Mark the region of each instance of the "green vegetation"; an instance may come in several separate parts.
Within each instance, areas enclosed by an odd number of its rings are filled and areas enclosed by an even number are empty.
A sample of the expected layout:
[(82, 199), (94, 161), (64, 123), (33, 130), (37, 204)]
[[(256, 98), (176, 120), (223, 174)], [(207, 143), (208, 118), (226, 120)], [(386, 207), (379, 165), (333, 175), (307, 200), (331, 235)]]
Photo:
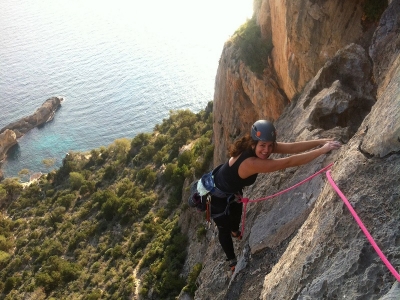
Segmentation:
[(267, 65), (268, 57), (271, 52), (273, 47), (272, 42), (272, 36), (265, 39), (261, 38), (261, 32), (260, 28), (256, 23), (255, 17), (253, 17), (240, 27), (233, 35), (232, 40), (234, 46), (238, 48), (238, 53), (240, 58), (254, 73), (261, 74)]
[(205, 228), (204, 224), (200, 224), (197, 229), (197, 236), (198, 240), (202, 240), (206, 235), (207, 231), (206, 226)]
[[(192, 179), (208, 170), (213, 153), (211, 142), (212, 126), (211, 102), (206, 110), (196, 114), (186, 110), (170, 112), (170, 116), (154, 127), (154, 133), (141, 133), (131, 140), (118, 138), (110, 146), (92, 150), (88, 153), (69, 153), (63, 160), (62, 166), (23, 188), (17, 178), (8, 178), (0, 183), (0, 203), (4, 209), (0, 214), (0, 299), (132, 299), (137, 290), (142, 299), (174, 299), (184, 287), (192, 294), (196, 290), (195, 281), (202, 267), (195, 267), (187, 280), (181, 276), (187, 242), (178, 225), (179, 212), (187, 206), (181, 205), (183, 184), (186, 178)], [(205, 234), (199, 229), (199, 237)], [(138, 287), (137, 277), (142, 282)]]
[(198, 263), (194, 265), (194, 266), (188, 277), (187, 284), (184, 288), (183, 290), (187, 292), (192, 296), (194, 296), (196, 289), (197, 291), (196, 281), (202, 269), (202, 264)]

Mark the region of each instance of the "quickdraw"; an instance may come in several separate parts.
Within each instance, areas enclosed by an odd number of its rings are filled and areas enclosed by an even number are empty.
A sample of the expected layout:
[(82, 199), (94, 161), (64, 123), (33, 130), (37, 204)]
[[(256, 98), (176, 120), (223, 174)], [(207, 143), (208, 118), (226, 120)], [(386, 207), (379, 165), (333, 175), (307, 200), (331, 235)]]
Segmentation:
[(211, 224), (211, 195), (209, 195), (207, 196), (206, 207), (206, 220), (209, 225)]

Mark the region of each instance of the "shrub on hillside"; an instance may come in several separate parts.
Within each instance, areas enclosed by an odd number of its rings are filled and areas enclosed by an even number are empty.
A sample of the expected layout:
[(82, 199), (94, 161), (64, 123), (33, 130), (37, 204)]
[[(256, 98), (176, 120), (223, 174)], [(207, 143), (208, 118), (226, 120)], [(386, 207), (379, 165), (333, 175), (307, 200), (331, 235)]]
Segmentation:
[[(0, 218), (0, 247), (6, 251), (0, 250), (0, 291), (8, 291), (7, 299), (18, 299), (28, 295), (48, 296), (58, 300), (70, 297), (122, 299), (131, 298), (135, 289), (132, 273), (141, 260), (146, 267), (139, 273), (144, 284), (142, 292), (152, 290), (154, 297), (161, 299), (174, 299), (186, 282), (181, 276), (187, 242), (177, 226), (177, 213), (173, 211), (181, 202), (183, 182), (203, 165), (210, 162), (212, 115), (209, 104), (208, 110), (196, 114), (187, 110), (173, 112), (150, 134), (140, 134), (127, 144), (127, 140), (117, 141), (108, 147), (102, 147), (85, 154), (71, 153), (65, 157), (61, 170), (51, 172), (37, 184), (23, 189), (16, 180), (0, 184), (0, 196), (6, 201), (13, 198), (7, 211), (9, 218)], [(182, 152), (182, 146), (190, 143), (192, 147)], [(139, 160), (137, 164), (130, 163), (135, 158)], [(15, 250), (13, 255), (9, 255), (10, 249)]]
[(36, 283), (37, 287), (43, 287), (46, 292), (49, 293), (60, 285), (64, 283), (64, 284), (77, 279), (80, 273), (80, 268), (77, 264), (71, 263), (57, 256), (50, 256), (39, 272), (35, 275)]
[(200, 263), (198, 263), (194, 265), (189, 275), (188, 274), (187, 285), (182, 289), (191, 295), (193, 298), (196, 290), (197, 290), (197, 286), (196, 282), (199, 275), (202, 269), (202, 264)]
[(84, 184), (85, 180), (85, 179), (82, 174), (81, 174), (77, 172), (71, 172), (69, 175), (70, 186), (72, 190), (79, 190), (82, 185)]
[(22, 185), (18, 182), (18, 178), (7, 178), (3, 180), (0, 186), (6, 191), (6, 196), (8, 201), (16, 199), (19, 195), (23, 189)]

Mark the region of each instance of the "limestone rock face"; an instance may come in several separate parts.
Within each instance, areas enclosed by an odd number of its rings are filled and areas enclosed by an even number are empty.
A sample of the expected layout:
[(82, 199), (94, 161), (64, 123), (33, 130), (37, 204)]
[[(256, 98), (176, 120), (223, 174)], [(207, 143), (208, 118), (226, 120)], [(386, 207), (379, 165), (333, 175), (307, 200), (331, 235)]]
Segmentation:
[[(375, 102), (373, 85), (371, 77), (372, 67), (366, 52), (361, 46), (354, 44), (350, 45), (338, 51), (335, 57), (327, 61), (317, 74), (307, 85), (298, 100), (295, 107), (291, 110), (287, 110), (284, 117), (289, 118), (303, 118), (307, 120), (306, 124), (300, 123), (297, 127), (292, 123), (283, 122), (278, 126), (286, 132), (292, 131), (290, 139), (303, 138), (307, 138), (312, 131), (318, 131), (325, 136), (332, 136), (347, 142), (357, 130), (365, 117), (370, 111)], [(338, 127), (342, 133), (339, 137), (337, 134)]]
[[(369, 48), (370, 57), (374, 60), (374, 78), (383, 90), (394, 75), (391, 73), (397, 68), (392, 68), (393, 64), (397, 63), (397, 57), (393, 56), (392, 54), (399, 51), (400, 47), (400, 16), (397, 11), (400, 11), (400, 2), (396, 1), (392, 1), (390, 5), (392, 9), (387, 9), (383, 14), (376, 30), (374, 33), (372, 42)], [(380, 84), (382, 80), (387, 82), (386, 83)]]
[(400, 104), (397, 98), (400, 93), (400, 57), (392, 54), (400, 52), (400, 1), (393, 1), (391, 4), (391, 9), (387, 9), (382, 16), (381, 21), (374, 35), (373, 42), (370, 47), (369, 52), (374, 64), (374, 77), (379, 85), (378, 92), (378, 100), (376, 108), (370, 116), (368, 130), (361, 146), (362, 150), (371, 155), (381, 157), (394, 153), (400, 153)]
[[(193, 266), (197, 263), (201, 262), (203, 254), (207, 251), (208, 243), (203, 239), (198, 236), (198, 231), (201, 226), (204, 226), (203, 222), (204, 220), (204, 213), (200, 212), (195, 209), (189, 210), (187, 214), (183, 214), (179, 221), (179, 225), (180, 225), (184, 234), (190, 237), (191, 241), (190, 240), (189, 248), (187, 249), (190, 254), (184, 268), (183, 273), (187, 276), (190, 272), (190, 266)], [(189, 198), (190, 192), (189, 190), (183, 190), (183, 197), (186, 201)], [(186, 182), (187, 187), (191, 183)]]
[(260, 27), (262, 36), (266, 39), (272, 39), (273, 47), (271, 55), (268, 59), (269, 64), (264, 71), (262, 76), (252, 73), (239, 59), (235, 49), (230, 42), (226, 43), (221, 56), (216, 78), (214, 100), (214, 134), (215, 142), (214, 165), (218, 164), (225, 160), (228, 147), (236, 137), (248, 132), (251, 125), (258, 119), (268, 119), (274, 122), (281, 113), (288, 102), (301, 93), (307, 82), (313, 78), (318, 71), (339, 49), (356, 42), (366, 48), (372, 38), (374, 26), (363, 28), (362, 23), (363, 10), (360, 1), (310, 1), (306, 0), (296, 1), (261, 0), (255, 2), (255, 17)]
[[(328, 62), (308, 84), (295, 106), (287, 108), (275, 124), (279, 133), (278, 140), (287, 141), (305, 140), (331, 137), (347, 143), (355, 133), (375, 102), (371, 95), (372, 86), (369, 75), (372, 69), (366, 51), (358, 45), (352, 44), (342, 50), (338, 51), (336, 56)], [(301, 224), (304, 217), (318, 193), (314, 192), (322, 187), (322, 182), (317, 178), (307, 185), (296, 190), (301, 199), (294, 201), (295, 196), (285, 195), (279, 202), (278, 209), (285, 213), (270, 209), (255, 220), (249, 239), (251, 251), (256, 252), (264, 248), (278, 245), (296, 230), (295, 224)], [(285, 228), (286, 234), (281, 233), (283, 225)], [(322, 166), (315, 165), (315, 170)], [(353, 64), (360, 68), (352, 68)]]
[[(278, 141), (292, 141), (328, 137), (340, 140), (343, 144), (342, 149), (322, 156), (307, 165), (258, 176), (256, 183), (245, 191), (244, 195), (251, 200), (259, 199), (290, 187), (332, 163), (331, 174), (336, 184), (347, 198), (369, 232), (397, 271), (400, 263), (399, 229), (400, 217), (400, 136), (399, 132), (400, 92), (400, 53), (398, 43), (398, 19), (400, 15), (400, 0), (393, 0), (382, 16), (370, 46), (341, 41), (339, 34), (332, 43), (336, 45), (344, 44), (321, 64), (304, 87), (298, 97), (294, 98), (275, 121), (278, 133)], [(236, 272), (231, 278), (227, 274), (224, 254), (218, 242), (216, 227), (212, 227), (204, 240), (209, 244), (201, 259), (204, 267), (198, 279), (199, 287), (193, 299), (400, 299), (400, 286), (395, 277), (381, 260), (338, 195), (327, 181), (326, 176), (323, 172), (304, 184), (282, 195), (266, 201), (252, 202), (247, 205), (243, 240), (234, 244), (238, 260)], [(214, 108), (216, 117), (214, 138), (220, 145), (232, 138), (236, 132), (225, 129), (223, 120), (239, 119), (237, 108), (247, 117), (256, 113), (254, 101), (230, 101), (221, 93), (216, 101), (222, 99), (232, 107), (226, 107), (221, 103)], [(293, 11), (288, 0), (280, 8), (278, 1), (263, 1), (258, 16), (264, 15), (272, 19), (275, 12)], [(334, 7), (330, 1), (319, 1), (312, 3), (302, 1), (312, 19), (324, 19), (315, 5), (322, 7)], [(233, 61), (229, 70), (236, 70), (236, 80), (243, 87), (239, 65), (235, 68)], [(237, 122), (236, 127), (243, 133), (254, 119), (244, 125)], [(354, 4), (335, 1), (339, 10)], [(352, 10), (354, 16), (359, 15), (359, 7)], [(342, 32), (345, 40), (353, 33)], [(215, 160), (221, 160), (221, 153), (216, 153)], [(230, 95), (236, 94), (224, 86)], [(274, 9), (266, 10), (267, 4)], [(232, 136), (225, 136), (228, 131)]]
[(0, 133), (0, 161), (4, 159), (6, 153), (9, 149), (10, 148), (17, 143), (17, 138), (15, 132), (11, 131), (13, 130), (6, 129), (3, 133)]
[(398, 56), (389, 71), (392, 76), (385, 89), (382, 89), (375, 108), (366, 122), (368, 125), (367, 132), (360, 148), (365, 153), (373, 156), (382, 157), (396, 153), (400, 153), (400, 103), (398, 99), (400, 92), (400, 56)]
[[(314, 134), (334, 137), (347, 143), (342, 150), (334, 156), (328, 155), (324, 165), (328, 162), (335, 162), (332, 172), (335, 181), (365, 222), (367, 228), (373, 230), (385, 249), (395, 256), (400, 250), (392, 247), (396, 244), (393, 235), (397, 235), (393, 226), (399, 217), (397, 210), (399, 206), (393, 203), (399, 192), (398, 183), (400, 179), (399, 155), (394, 155), (382, 160), (373, 159), (362, 150), (371, 128), (376, 127), (376, 132), (386, 132), (385, 111), (384, 106), (392, 109), (400, 104), (398, 97), (400, 91), (388, 101), (381, 98), (392, 90), (390, 84), (375, 102), (372, 98), (374, 94), (370, 74), (372, 67), (364, 48), (352, 44), (337, 52), (334, 58), (328, 62), (308, 84), (294, 107), (285, 111), (277, 123), (277, 128), (284, 128), (287, 119), (292, 119), (297, 116), (304, 120), (294, 122), (292, 139), (296, 136), (307, 139)], [(267, 247), (278, 249), (290, 239), (287, 247), (269, 273), (265, 277), (260, 299), (291, 299), (295, 297), (302, 299), (344, 298), (355, 299), (359, 291), (354, 286), (362, 287), (362, 295), (366, 300), (376, 294), (375, 285), (381, 286), (381, 297), (391, 289), (394, 279), (380, 260), (365, 262), (377, 255), (351, 216), (329, 184), (321, 182), (320, 190), (316, 185), (322, 178), (318, 178), (306, 186), (298, 190), (299, 199), (288, 195), (266, 211), (265, 216), (259, 215), (252, 226), (249, 242), (252, 249), (262, 251)], [(307, 205), (300, 206), (299, 202), (307, 201), (309, 207), (314, 195), (317, 197), (308, 216), (292, 214), (292, 206), (306, 214)], [(381, 207), (393, 206), (384, 221), (378, 217), (386, 209)], [(298, 218), (305, 220), (296, 230), (290, 223), (299, 224)], [(377, 278), (377, 274), (385, 274), (383, 283)], [(290, 227), (292, 231), (286, 232), (282, 235), (282, 228)], [(380, 150), (379, 145), (375, 144), (371, 149)], [(278, 214), (281, 210), (289, 212), (282, 216)], [(392, 78), (396, 86), (399, 77)], [(377, 229), (377, 218), (381, 227), (381, 231)], [(272, 222), (272, 216), (281, 223)], [(284, 133), (291, 129), (287, 125)], [(264, 228), (268, 231), (261, 236)]]
[[(272, 54), (272, 61), (277, 74), (279, 84), (290, 100), (296, 94), (300, 92), (305, 85), (316, 73), (328, 59), (333, 57), (338, 50), (350, 43), (359, 41), (364, 34), (361, 22), (363, 13), (361, 5), (356, 1), (314, 1), (305, 0), (297, 1), (263, 0), (261, 5), (262, 11), (258, 18), (261, 28), (271, 27), (272, 40), (274, 47)], [(265, 10), (269, 11), (270, 18), (264, 18)], [(262, 32), (266, 35), (270, 34), (266, 31)]]
[(227, 147), (232, 141), (232, 140), (245, 133), (249, 133), (249, 129), (256, 119), (266, 118), (272, 120), (276, 120), (282, 112), (288, 101), (285, 96), (280, 90), (275, 77), (271, 68), (264, 69), (264, 75), (256, 76), (245, 65), (236, 58), (236, 50), (229, 41), (224, 48), (216, 76), (216, 85), (214, 97), (214, 141), (215, 145), (214, 160), (214, 165), (226, 160), (227, 154)]

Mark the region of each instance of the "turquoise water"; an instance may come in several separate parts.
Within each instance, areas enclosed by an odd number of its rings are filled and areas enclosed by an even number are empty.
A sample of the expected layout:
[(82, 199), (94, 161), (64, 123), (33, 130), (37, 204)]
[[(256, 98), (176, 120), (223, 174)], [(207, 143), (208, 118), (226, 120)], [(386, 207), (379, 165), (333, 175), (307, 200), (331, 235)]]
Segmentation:
[[(197, 112), (213, 99), (215, 75), (224, 42), (251, 14), (252, 1), (167, 1), (155, 0), (150, 2), (117, 0), (112, 1), (36, 0), (1, 0), (0, 5), (0, 128), (27, 115), (31, 114), (49, 97), (61, 95), (66, 99), (51, 122), (40, 128), (34, 129), (18, 140), (18, 145), (12, 148), (2, 168), (6, 176), (16, 176), (21, 169), (27, 169), (31, 172), (46, 172), (59, 166), (67, 151), (84, 151), (108, 145), (118, 138), (133, 138), (137, 133), (150, 131), (168, 115), (170, 110), (187, 109)], [(43, 159), (55, 159), (54, 166), (47, 168), (43, 163)]]

